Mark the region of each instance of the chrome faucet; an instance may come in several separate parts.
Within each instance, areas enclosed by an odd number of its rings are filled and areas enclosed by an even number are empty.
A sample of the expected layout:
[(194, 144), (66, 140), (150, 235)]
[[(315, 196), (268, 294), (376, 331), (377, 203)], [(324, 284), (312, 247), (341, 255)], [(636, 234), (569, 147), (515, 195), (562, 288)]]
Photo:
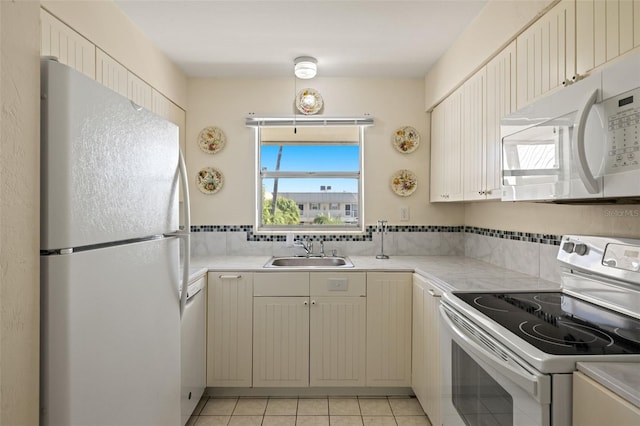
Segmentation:
[(297, 240), (294, 242), (294, 246), (303, 248), (305, 250), (307, 258), (313, 254), (313, 242), (309, 241), (308, 237), (306, 237), (302, 240)]

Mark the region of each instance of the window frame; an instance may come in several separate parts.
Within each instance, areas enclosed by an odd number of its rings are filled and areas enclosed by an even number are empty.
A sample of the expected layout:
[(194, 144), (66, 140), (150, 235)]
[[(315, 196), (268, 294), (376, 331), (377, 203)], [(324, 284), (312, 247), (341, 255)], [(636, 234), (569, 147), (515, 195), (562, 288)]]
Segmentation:
[[(255, 185), (254, 234), (281, 234), (285, 233), (308, 234), (365, 234), (364, 218), (362, 214), (358, 215), (356, 224), (330, 225), (301, 224), (295, 225), (262, 225), (263, 179), (276, 178), (348, 178), (357, 180), (357, 201), (360, 213), (364, 211), (364, 185), (363, 181), (364, 171), (364, 129), (372, 124), (372, 118), (367, 118), (368, 124), (343, 123), (338, 125), (343, 126), (348, 125), (358, 128), (359, 166), (359, 171), (353, 172), (311, 172), (299, 171), (295, 172), (287, 171), (261, 171), (261, 145), (262, 125), (255, 125), (255, 162), (254, 169)], [(320, 125), (315, 122), (307, 125)], [(319, 124), (323, 126), (330, 126), (330, 124)], [(331, 141), (326, 144), (331, 146)], [(313, 211), (309, 205), (309, 211)], [(301, 123), (293, 121), (297, 124)]]

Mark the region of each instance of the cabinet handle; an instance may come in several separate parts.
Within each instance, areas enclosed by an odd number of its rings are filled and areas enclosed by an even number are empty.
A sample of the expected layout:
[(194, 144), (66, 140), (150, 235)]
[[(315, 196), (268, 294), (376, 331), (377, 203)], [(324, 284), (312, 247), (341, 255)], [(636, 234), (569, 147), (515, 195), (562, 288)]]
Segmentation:
[(312, 300), (311, 303), (312, 305), (316, 305), (316, 301), (314, 300)]
[(239, 275), (220, 275), (219, 278), (224, 280), (225, 279), (239, 279), (243, 276)]
[(428, 289), (428, 292), (432, 297), (439, 298), (441, 297), (441, 295), (436, 293), (434, 290), (430, 289)]
[(309, 303), (306, 299), (303, 303), (306, 307)]

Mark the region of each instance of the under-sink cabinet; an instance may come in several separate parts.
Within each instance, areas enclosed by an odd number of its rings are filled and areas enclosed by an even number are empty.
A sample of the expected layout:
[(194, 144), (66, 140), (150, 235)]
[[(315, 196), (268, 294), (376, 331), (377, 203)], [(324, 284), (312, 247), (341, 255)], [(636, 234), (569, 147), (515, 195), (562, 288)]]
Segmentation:
[(207, 353), (207, 387), (250, 387), (252, 383), (252, 340), (253, 318), (253, 274), (246, 272), (208, 272)]
[(254, 274), (253, 327), (253, 387), (364, 386), (365, 379), (366, 275), (362, 272), (337, 273), (329, 272), (284, 272), (280, 273), (258, 273)]

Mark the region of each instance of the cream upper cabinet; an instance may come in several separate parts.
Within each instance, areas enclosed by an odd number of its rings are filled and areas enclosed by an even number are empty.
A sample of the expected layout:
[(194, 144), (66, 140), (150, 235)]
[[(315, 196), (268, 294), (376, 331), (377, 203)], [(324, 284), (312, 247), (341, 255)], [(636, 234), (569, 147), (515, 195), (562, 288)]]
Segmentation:
[(412, 281), (412, 274), (399, 272), (369, 272), (367, 276), (367, 357), (366, 382), (367, 386), (411, 386), (411, 340), (412, 320), (411, 315)]
[(45, 10), (40, 8), (41, 32), (41, 56), (52, 56), (57, 58), (59, 62), (67, 65), (95, 79), (96, 75), (96, 46)]
[(181, 150), (184, 155), (186, 152), (186, 114), (184, 110), (179, 107), (155, 89), (152, 89), (152, 106), (151, 111), (179, 126), (179, 137)]
[(485, 162), (486, 126), (486, 69), (484, 67), (462, 85), (462, 91), (461, 140), (463, 164), (462, 166), (463, 200), (474, 200), (485, 199), (485, 171), (487, 167)]
[(516, 42), (514, 41), (502, 51), (486, 65), (486, 134), (484, 154), (484, 161), (485, 169), (483, 175), (483, 189), (485, 199), (501, 199), (501, 169), (502, 149), (500, 131), (500, 119), (516, 110)]
[(463, 199), (462, 179), (461, 170), (462, 166), (461, 139), (462, 89), (458, 89), (433, 109), (431, 116), (432, 123), (431, 134), (431, 186), (430, 201), (435, 202), (458, 201)]
[(578, 75), (585, 75), (591, 70), (635, 48), (640, 46), (640, 0), (578, 0), (576, 4), (576, 66)]
[(253, 282), (252, 278), (253, 274), (244, 272), (208, 272), (207, 353), (207, 386), (224, 387), (249, 387), (252, 383), (252, 350)]
[(136, 104), (150, 111), (153, 109), (152, 99), (152, 87), (134, 74), (128, 71), (127, 78), (127, 97)]
[(575, 60), (576, 50), (575, 21), (575, 0), (563, 0), (539, 19), (517, 37), (517, 106), (521, 108), (536, 99), (555, 89), (563, 87), (564, 81), (572, 81), (576, 75), (576, 65)]
[(634, 405), (593, 380), (581, 372), (573, 372), (573, 426), (580, 426), (623, 425), (640, 425), (640, 408)]
[(439, 314), (438, 309), (441, 290), (420, 275), (413, 274), (413, 320), (412, 337), (413, 341), (412, 358), (412, 388), (425, 412), (428, 416), (431, 424), (441, 425), (441, 418), (440, 404), (441, 396), (441, 371), (439, 329)]
[(126, 97), (128, 96), (128, 70), (121, 64), (112, 58), (98, 47), (96, 50), (96, 80), (104, 85)]

